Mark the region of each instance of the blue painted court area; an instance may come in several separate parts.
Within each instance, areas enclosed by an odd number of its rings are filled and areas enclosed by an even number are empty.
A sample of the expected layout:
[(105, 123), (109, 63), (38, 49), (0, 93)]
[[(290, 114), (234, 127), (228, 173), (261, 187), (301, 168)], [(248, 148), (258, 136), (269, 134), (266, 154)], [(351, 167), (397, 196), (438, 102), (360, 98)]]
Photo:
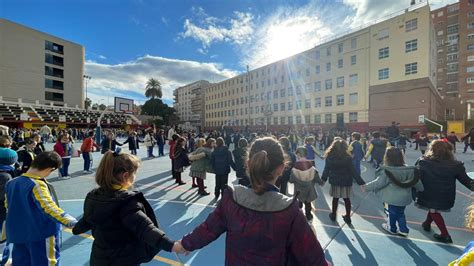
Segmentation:
[[(337, 222), (332, 222), (328, 217), (331, 201), (328, 192), (330, 186), (317, 187), (318, 197), (314, 205), (316, 216), (310, 223), (325, 251), (326, 257), (335, 265), (446, 265), (460, 255), (465, 245), (474, 238), (472, 233), (463, 227), (463, 220), (465, 209), (474, 200), (471, 192), (458, 184), (458, 192), (455, 206), (451, 212), (443, 214), (454, 243), (450, 245), (433, 242), (432, 234), (439, 232), (433, 224), (433, 230), (429, 233), (423, 231), (420, 224), (426, 216), (426, 212), (413, 206), (407, 207), (406, 216), (410, 230), (409, 238), (387, 235), (380, 225), (385, 221), (381, 201), (374, 195), (360, 192), (357, 186), (354, 187), (352, 226), (348, 226), (342, 221), (343, 203), (339, 205), (339, 216)], [(169, 157), (163, 157), (150, 160), (143, 160), (136, 184), (153, 206), (162, 228), (172, 239), (179, 239), (202, 222), (215, 207), (214, 196), (198, 197), (196, 189), (192, 189), (187, 170), (183, 175), (186, 185), (178, 187), (171, 178)], [(82, 216), (83, 200), (88, 191), (96, 186), (92, 175), (81, 175), (83, 160), (75, 157), (71, 164), (72, 179), (60, 181), (53, 176), (49, 179), (55, 187), (60, 199), (61, 207), (76, 217)], [(187, 256), (171, 254), (163, 251), (151, 262), (145, 265), (181, 265), (181, 262), (190, 265), (224, 265), (225, 237), (224, 235), (210, 245)], [(61, 264), (66, 265), (88, 265), (92, 239), (89, 232), (80, 236), (73, 236), (69, 230), (65, 230), (62, 239)], [(474, 171), (473, 154), (458, 154), (458, 159), (464, 161), (468, 171)], [(367, 181), (372, 180), (374, 171), (367, 163), (363, 163), (363, 178)], [(419, 155), (418, 151), (409, 150), (407, 156), (408, 163), (412, 164)], [(214, 187), (214, 175), (209, 174), (206, 184), (211, 193)], [(102, 155), (95, 152), (94, 157), (96, 167)], [(317, 164), (318, 171), (323, 169), (324, 162), (318, 159)], [(138, 152), (140, 157), (145, 157), (145, 149)], [(235, 180), (235, 175), (231, 175), (231, 180)]]

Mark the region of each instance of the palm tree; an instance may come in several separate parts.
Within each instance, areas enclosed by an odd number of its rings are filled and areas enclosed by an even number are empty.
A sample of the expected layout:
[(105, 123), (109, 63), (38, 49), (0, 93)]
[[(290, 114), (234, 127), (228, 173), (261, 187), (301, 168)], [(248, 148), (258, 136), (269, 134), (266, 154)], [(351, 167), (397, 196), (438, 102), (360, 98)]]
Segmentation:
[(153, 120), (155, 120), (155, 104), (156, 106), (155, 100), (154, 102), (155, 97), (160, 99), (162, 96), (162, 90), (160, 81), (156, 79), (152, 78), (150, 78), (146, 83), (146, 88), (145, 86), (146, 91), (145, 92), (145, 96), (152, 99), (153, 109)]
[(162, 92), (161, 83), (159, 80), (152, 78), (150, 78), (146, 83), (146, 88), (145, 86), (146, 92), (145, 90), (145, 95), (147, 98), (151, 98), (153, 100), (156, 98), (161, 98), (162, 96)]

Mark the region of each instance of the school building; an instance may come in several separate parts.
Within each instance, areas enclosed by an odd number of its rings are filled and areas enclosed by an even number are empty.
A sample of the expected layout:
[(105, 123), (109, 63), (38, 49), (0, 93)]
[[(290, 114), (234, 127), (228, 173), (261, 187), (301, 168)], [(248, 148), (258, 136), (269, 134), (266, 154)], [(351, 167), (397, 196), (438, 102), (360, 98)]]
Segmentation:
[(84, 104), (83, 82), (84, 68), (84, 47), (80, 45), (34, 29), (0, 18), (0, 95), (4, 100), (8, 101), (59, 106), (65, 106), (83, 108)]
[(204, 121), (205, 129), (218, 129), (225, 125), (241, 128), (281, 130), (293, 127), (321, 128), (325, 130), (343, 126), (350, 129), (363, 131), (389, 126), (393, 120), (399, 122), (402, 127), (419, 128), (423, 126), (418, 123), (419, 114), (434, 120), (443, 119), (443, 106), (441, 96), (437, 89), (436, 65), (437, 61), (435, 30), (431, 18), (430, 7), (425, 2), (409, 7), (386, 18), (328, 40), (324, 40), (313, 48), (290, 57), (246, 72), (238, 76), (213, 84), (205, 89), (205, 110)]

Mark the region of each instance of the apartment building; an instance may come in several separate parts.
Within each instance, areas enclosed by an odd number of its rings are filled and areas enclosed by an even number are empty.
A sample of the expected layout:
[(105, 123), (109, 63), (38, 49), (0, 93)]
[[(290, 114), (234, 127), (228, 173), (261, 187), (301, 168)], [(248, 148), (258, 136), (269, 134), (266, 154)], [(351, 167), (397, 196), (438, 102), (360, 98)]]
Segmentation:
[(211, 85), (208, 81), (202, 80), (180, 87), (174, 90), (174, 102), (173, 106), (177, 112), (177, 114), (180, 119), (181, 123), (186, 124), (199, 129), (203, 128), (203, 122), (202, 118), (204, 115), (204, 90)]
[(84, 107), (83, 83), (84, 65), (84, 47), (80, 45), (22, 25), (0, 18), (0, 37), (2, 44), (0, 48), (0, 94), (5, 99), (15, 100), (20, 99), (24, 101), (52, 104), (57, 106)]
[(432, 11), (431, 14), (436, 31), (436, 40), (438, 59), (437, 63), (438, 83), (437, 88), (443, 97), (445, 104), (444, 116), (448, 120), (474, 119), (474, 14), (474, 0), (462, 0), (458, 2)]
[(329, 129), (343, 126), (350, 129), (363, 131), (387, 126), (393, 121), (397, 121), (404, 127), (420, 127), (417, 116), (422, 115), (437, 120), (442, 114), (441, 98), (436, 88), (436, 52), (434, 42), (434, 29), (431, 22), (429, 6), (425, 4), (418, 4), (366, 27), (321, 43), (314, 48), (212, 85), (205, 90), (205, 129), (214, 129), (226, 125), (255, 128), (264, 126), (274, 130), (303, 127)]

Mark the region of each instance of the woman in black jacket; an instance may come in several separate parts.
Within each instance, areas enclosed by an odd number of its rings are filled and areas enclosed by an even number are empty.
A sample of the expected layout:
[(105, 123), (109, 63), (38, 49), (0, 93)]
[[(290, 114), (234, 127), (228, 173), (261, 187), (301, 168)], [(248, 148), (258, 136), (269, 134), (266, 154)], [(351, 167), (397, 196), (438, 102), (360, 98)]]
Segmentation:
[(141, 192), (127, 189), (133, 184), (139, 165), (139, 159), (132, 155), (109, 151), (104, 156), (98, 168), (96, 175), (96, 182), (100, 186), (87, 194), (84, 204), (84, 215), (72, 230), (75, 235), (91, 230), (94, 238), (90, 260), (90, 265), (136, 265), (151, 261), (160, 250), (177, 252), (175, 242), (167, 238), (160, 228), (152, 207)]
[(245, 138), (241, 138), (238, 143), (238, 148), (233, 151), (233, 155), (236, 167), (236, 175), (239, 184), (248, 187), (250, 186), (250, 180), (247, 173), (247, 147), (248, 143), (246, 139)]
[(176, 178), (175, 183), (176, 183), (180, 186), (185, 184), (186, 183), (182, 181), (182, 179), (181, 175), (184, 170), (184, 166), (185, 167), (190, 165), (190, 163), (185, 146), (186, 146), (186, 139), (182, 137), (178, 138), (178, 139), (174, 148), (174, 171), (176, 175)]
[(129, 149), (132, 155), (137, 155), (137, 149), (139, 149), (139, 145), (140, 141), (141, 143), (145, 142), (141, 140), (137, 137), (137, 133), (133, 131), (133, 132), (130, 133), (130, 135), (124, 143), (122, 143), (122, 145), (129, 144)]
[(448, 232), (442, 216), (441, 212), (450, 210), (454, 205), (456, 193), (456, 180), (472, 191), (473, 191), (473, 180), (467, 176), (466, 171), (462, 162), (455, 160), (453, 152), (453, 146), (448, 142), (444, 140), (435, 140), (431, 145), (425, 156), (420, 158), (416, 163), (420, 169), (422, 182), (424, 187), (424, 191), (418, 193), (418, 197), (416, 203), (418, 207), (428, 210), (427, 219), (421, 224), (425, 231), (431, 231), (431, 224), (433, 220), (442, 233), (434, 234), (434, 238), (440, 242), (449, 243), (453, 242)]
[[(365, 184), (364, 180), (360, 176), (354, 168), (351, 157), (347, 151), (348, 147), (347, 143), (341, 139), (335, 139), (325, 154), (326, 161), (325, 162), (325, 167), (323, 172), (322, 179), (325, 183), (329, 178), (329, 183), (331, 184), (330, 193), (333, 198), (332, 203), (332, 212), (328, 215), (332, 221), (336, 221), (336, 216), (339, 198), (343, 198), (345, 203), (346, 215), (342, 218), (347, 224), (351, 224), (351, 220), (350, 216), (351, 212), (351, 203), (350, 199), (353, 193), (352, 189), (353, 179), (361, 186)], [(360, 190), (363, 190), (362, 186)]]
[(288, 184), (293, 167), (296, 161), (296, 156), (291, 150), (291, 144), (288, 138), (286, 137), (280, 137), (279, 141), (285, 153), (288, 157), (288, 161), (282, 175), (278, 177), (277, 181), (275, 185), (280, 188), (280, 193), (287, 195), (287, 190)]
[(236, 170), (236, 166), (232, 158), (232, 155), (228, 148), (224, 144), (223, 138), (219, 137), (216, 141), (217, 146), (212, 153), (211, 158), (211, 162), (214, 172), (216, 176), (215, 189), (215, 195), (216, 201), (224, 190), (228, 182), (228, 176), (230, 172), (230, 168)]

